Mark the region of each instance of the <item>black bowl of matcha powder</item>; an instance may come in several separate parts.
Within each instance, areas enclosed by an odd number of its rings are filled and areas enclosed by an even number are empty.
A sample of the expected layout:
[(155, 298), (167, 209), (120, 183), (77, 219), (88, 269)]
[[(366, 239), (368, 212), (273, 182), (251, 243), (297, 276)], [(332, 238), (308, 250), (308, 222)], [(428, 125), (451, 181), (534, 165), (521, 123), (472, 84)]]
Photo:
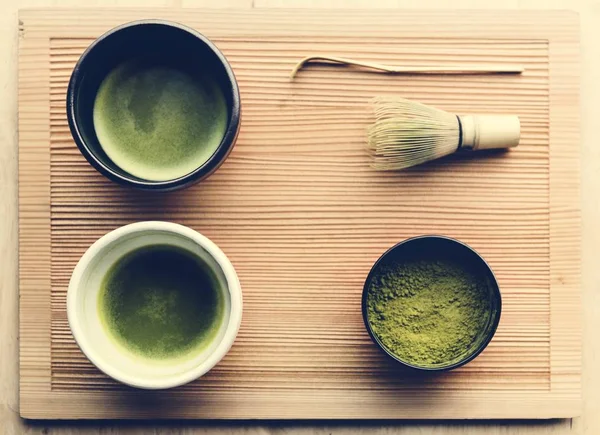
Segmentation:
[(499, 287), (491, 269), (479, 254), (465, 244), (454, 239), (440, 236), (422, 236), (406, 240), (394, 246), (381, 256), (369, 273), (363, 291), (362, 308), (365, 325), (373, 341), (389, 356), (407, 368), (429, 371), (450, 370), (468, 363), (483, 351), (491, 340), (498, 326), (501, 310), (501, 297)]

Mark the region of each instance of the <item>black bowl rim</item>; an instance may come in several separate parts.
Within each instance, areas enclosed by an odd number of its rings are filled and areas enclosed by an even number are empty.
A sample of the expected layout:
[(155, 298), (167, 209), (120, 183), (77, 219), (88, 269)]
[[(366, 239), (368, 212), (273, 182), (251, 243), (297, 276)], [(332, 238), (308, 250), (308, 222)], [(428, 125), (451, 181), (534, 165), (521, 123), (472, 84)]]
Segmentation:
[[(483, 257), (474, 249), (465, 243), (451, 237), (436, 235), (422, 235), (406, 239), (394, 245), (385, 251), (377, 260), (371, 268), (368, 274), (363, 287), (361, 306), (363, 321), (369, 335), (378, 348), (395, 361), (407, 368), (423, 372), (445, 372), (462, 366), (468, 363), (474, 359), (488, 346), (495, 334), (500, 320), (502, 308), (502, 301), (500, 289), (497, 280), (492, 269)], [(473, 253), (480, 259), (490, 272), (493, 283), (493, 290), (498, 306), (492, 327), (487, 335), (477, 349), (466, 357), (452, 364), (446, 366), (430, 367), (415, 365), (402, 360), (388, 350), (374, 333), (368, 320), (367, 307), (367, 299), (369, 287), (378, 265), (389, 255), (394, 251), (412, 242), (423, 239), (443, 240), (460, 245)]]
[[(241, 101), (239, 87), (233, 70), (223, 54), (212, 41), (195, 29), (173, 21), (157, 19), (144, 19), (129, 22), (113, 28), (103, 34), (88, 46), (75, 65), (69, 81), (66, 99), (66, 108), (69, 127), (76, 144), (80, 151), (91, 165), (102, 174), (113, 181), (123, 185), (130, 186), (145, 190), (164, 191), (176, 190), (193, 184), (208, 176), (218, 168), (232, 150), (237, 138), (241, 121)], [(171, 180), (159, 181), (144, 180), (133, 176), (124, 176), (114, 171), (97, 158), (90, 150), (82, 135), (75, 115), (77, 103), (75, 98), (76, 92), (81, 83), (83, 67), (88, 54), (105, 39), (125, 29), (146, 25), (154, 25), (171, 27), (188, 33), (194, 36), (214, 53), (224, 68), (231, 88), (232, 100), (229, 110), (229, 122), (225, 133), (217, 149), (209, 159), (193, 171), (185, 175)]]

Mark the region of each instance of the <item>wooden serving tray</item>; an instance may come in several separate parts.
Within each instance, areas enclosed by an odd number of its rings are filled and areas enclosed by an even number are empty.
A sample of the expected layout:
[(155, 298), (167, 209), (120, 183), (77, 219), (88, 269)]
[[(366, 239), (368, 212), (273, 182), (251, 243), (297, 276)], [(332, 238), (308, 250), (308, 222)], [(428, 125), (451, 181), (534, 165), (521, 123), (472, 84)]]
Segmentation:
[[(19, 59), (20, 363), (21, 416), (32, 418), (179, 418), (256, 419), (543, 418), (576, 416), (580, 411), (581, 382), (578, 25), (576, 15), (560, 12), (451, 12), (269, 10), (23, 10)], [(205, 182), (179, 193), (153, 194), (121, 188), (102, 177), (84, 160), (71, 139), (65, 113), (65, 92), (71, 70), (83, 50), (101, 33), (123, 22), (150, 17), (171, 19), (190, 25), (212, 38), (228, 57), (239, 80), (243, 102), (243, 124), (236, 148), (222, 167)], [(131, 222), (153, 219), (175, 221), (196, 229), (214, 240), (232, 260), (242, 283), (245, 307), (241, 330), (233, 349), (212, 372), (190, 385), (165, 392), (136, 391), (113, 382), (93, 367), (76, 346), (66, 321), (65, 302), (68, 282), (75, 263), (93, 241), (114, 228)], [(498, 277), (503, 296), (503, 315), (497, 334), (485, 352), (462, 369), (434, 376), (414, 377), (387, 360), (370, 341), (361, 319), (360, 298), (364, 279), (376, 258), (395, 242), (419, 234), (442, 234), (458, 238), (473, 246), (488, 260)], [(368, 119), (365, 103), (382, 93), (402, 95), (460, 113), (511, 113), (522, 117), (522, 143), (514, 151), (452, 158), (395, 174), (371, 171), (363, 147)], [(310, 66), (291, 83), (288, 76), (295, 62), (309, 54), (328, 54), (399, 65), (455, 65), (496, 62), (524, 64), (523, 76), (396, 76), (332, 66)]]

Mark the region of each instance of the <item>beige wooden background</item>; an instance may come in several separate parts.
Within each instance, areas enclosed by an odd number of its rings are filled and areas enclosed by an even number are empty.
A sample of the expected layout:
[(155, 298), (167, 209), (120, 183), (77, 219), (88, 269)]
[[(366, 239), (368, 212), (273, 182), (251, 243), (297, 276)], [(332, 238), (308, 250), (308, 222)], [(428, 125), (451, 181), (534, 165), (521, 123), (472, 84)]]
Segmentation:
[[(594, 127), (600, 123), (596, 118), (600, 113), (600, 0), (309, 0), (23, 0), (0, 0), (0, 434), (140, 434), (153, 433), (159, 435), (192, 434), (282, 434), (360, 434), (367, 433), (408, 435), (425, 434), (439, 435), (458, 434), (522, 435), (527, 434), (600, 434), (600, 362), (597, 354), (600, 350), (600, 340), (596, 333), (600, 328), (600, 277), (595, 254), (600, 243), (600, 158), (600, 147)], [(574, 9), (580, 13), (582, 38), (582, 77), (581, 90), (582, 112), (582, 179), (584, 330), (584, 402), (583, 417), (572, 420), (529, 422), (441, 422), (437, 423), (401, 422), (395, 424), (326, 422), (242, 423), (186, 423), (182, 426), (171, 423), (65, 423), (23, 422), (18, 415), (18, 353), (17, 218), (17, 64), (18, 28), (17, 12), (18, 8), (57, 6), (139, 6), (201, 7), (319, 7), (342, 8), (400, 8), (404, 7), (477, 9), (482, 8), (539, 8)]]

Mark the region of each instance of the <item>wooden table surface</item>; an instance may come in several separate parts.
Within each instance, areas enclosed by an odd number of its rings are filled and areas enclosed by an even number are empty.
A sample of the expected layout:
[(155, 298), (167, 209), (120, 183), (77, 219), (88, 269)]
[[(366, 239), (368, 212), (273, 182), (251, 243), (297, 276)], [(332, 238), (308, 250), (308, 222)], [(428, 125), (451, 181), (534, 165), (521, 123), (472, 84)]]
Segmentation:
[[(365, 433), (410, 435), (415, 434), (496, 434), (513, 435), (536, 434), (600, 434), (600, 374), (596, 367), (600, 343), (593, 332), (600, 327), (600, 277), (594, 267), (594, 248), (600, 244), (600, 227), (595, 226), (600, 220), (600, 202), (597, 195), (600, 190), (600, 146), (596, 144), (594, 130), (600, 97), (600, 0), (506, 0), (499, 2), (492, 0), (372, 0), (85, 0), (0, 0), (0, 434), (145, 434), (149, 432), (162, 435), (187, 434), (361, 434)], [(575, 10), (580, 13), (581, 25), (582, 178), (583, 254), (584, 372), (583, 385), (584, 404), (582, 417), (571, 420), (502, 422), (383, 422), (266, 422), (229, 423), (185, 422), (181, 424), (170, 422), (85, 422), (26, 422), (18, 416), (18, 321), (17, 224), (17, 83), (18, 9), (30, 7), (92, 6), (167, 7), (224, 7), (247, 8), (255, 7), (406, 8), (414, 5), (424, 8), (498, 9), (537, 9), (546, 8)]]

